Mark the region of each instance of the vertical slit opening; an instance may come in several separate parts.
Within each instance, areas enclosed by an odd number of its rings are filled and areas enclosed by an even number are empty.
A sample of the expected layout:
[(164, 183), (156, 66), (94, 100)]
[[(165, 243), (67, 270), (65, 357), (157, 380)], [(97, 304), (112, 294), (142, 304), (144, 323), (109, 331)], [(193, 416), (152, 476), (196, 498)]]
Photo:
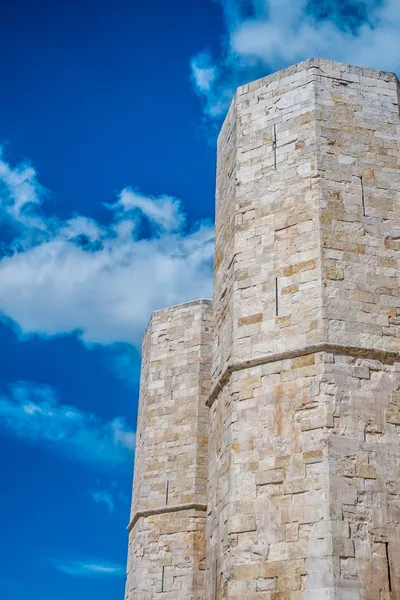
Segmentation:
[(278, 278), (275, 278), (275, 302), (276, 316), (279, 316), (279, 308), (278, 289)]
[(163, 565), (162, 570), (162, 577), (161, 588), (161, 592), (164, 592), (164, 586), (165, 572), (165, 568)]
[(169, 481), (168, 479), (166, 483), (165, 496), (165, 503), (166, 507), (168, 505), (169, 495)]
[(214, 596), (214, 600), (217, 600), (218, 592), (218, 560), (216, 560), (215, 563), (215, 585)]
[(390, 592), (392, 591), (391, 570), (389, 553), (389, 542), (385, 542), (386, 557), (387, 565), (388, 586), (389, 593)]
[(362, 203), (363, 214), (364, 218), (366, 216), (365, 203), (365, 192), (364, 187), (363, 176), (360, 176), (361, 189)]
[(277, 141), (276, 124), (274, 124), (273, 146), (274, 160), (274, 168), (276, 171), (277, 165)]

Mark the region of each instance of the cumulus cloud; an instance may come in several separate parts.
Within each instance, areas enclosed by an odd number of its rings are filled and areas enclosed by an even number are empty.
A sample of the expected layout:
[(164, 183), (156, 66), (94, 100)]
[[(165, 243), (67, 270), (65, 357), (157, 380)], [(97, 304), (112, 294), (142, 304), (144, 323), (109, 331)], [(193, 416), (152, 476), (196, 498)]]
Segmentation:
[(122, 418), (117, 418), (109, 422), (103, 421), (93, 414), (87, 413), (71, 406), (62, 405), (58, 403), (53, 388), (46, 386), (40, 386), (30, 383), (21, 383), (11, 386), (9, 394), (0, 396), (0, 426), (21, 438), (47, 445), (66, 456), (95, 464), (99, 466), (113, 468), (119, 463), (124, 463), (130, 460), (134, 449), (135, 441), (135, 435), (126, 425)]
[[(219, 0), (224, 12), (226, 29), (226, 39), (220, 55), (213, 60), (209, 55), (206, 63), (201, 63), (202, 52), (190, 62), (197, 92), (204, 97), (206, 113), (212, 117), (221, 117), (228, 107), (234, 88), (250, 80), (308, 58), (317, 57), (400, 73), (400, 3), (395, 0), (301, 0)], [(208, 87), (201, 84), (209, 72), (216, 74)], [(192, 65), (196, 65), (195, 73)]]
[(3, 247), (0, 257), (0, 316), (11, 321), (23, 335), (35, 334), (52, 336), (75, 333), (87, 344), (103, 344), (126, 343), (139, 347), (142, 333), (151, 312), (162, 307), (211, 295), (212, 279), (213, 227), (208, 223), (201, 223), (191, 230), (185, 226), (185, 215), (179, 200), (169, 196), (154, 198), (131, 189), (123, 189), (114, 203), (107, 205), (111, 218), (106, 226), (83, 215), (75, 215), (65, 221), (41, 213), (41, 203), (45, 192), (38, 182), (35, 170), (29, 165), (12, 166), (0, 154), (0, 223), (6, 221), (14, 235), (10, 243)]
[(121, 565), (109, 563), (102, 563), (98, 561), (60, 561), (52, 558), (51, 562), (56, 569), (68, 575), (77, 577), (116, 576), (125, 576), (125, 567)]

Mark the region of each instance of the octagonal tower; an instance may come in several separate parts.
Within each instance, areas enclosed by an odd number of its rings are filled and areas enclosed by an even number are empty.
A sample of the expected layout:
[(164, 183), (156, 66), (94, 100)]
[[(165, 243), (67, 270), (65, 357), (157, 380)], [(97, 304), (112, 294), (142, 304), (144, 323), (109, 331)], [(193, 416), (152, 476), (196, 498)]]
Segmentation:
[(210, 411), (206, 600), (368, 600), (400, 597), (400, 354), (400, 164), (399, 88), (397, 78), (392, 74), (314, 59), (238, 88), (218, 140), (218, 159), (212, 375)]

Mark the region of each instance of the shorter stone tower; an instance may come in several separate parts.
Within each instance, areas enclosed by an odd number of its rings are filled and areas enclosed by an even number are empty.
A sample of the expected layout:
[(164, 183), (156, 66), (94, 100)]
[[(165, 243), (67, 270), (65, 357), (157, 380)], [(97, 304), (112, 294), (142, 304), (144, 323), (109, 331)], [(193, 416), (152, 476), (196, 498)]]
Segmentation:
[(128, 572), (126, 595), (127, 600), (152, 600), (159, 597), (168, 600), (203, 600), (206, 543), (205, 536), (207, 472), (208, 412), (206, 404), (209, 395), (210, 379), (211, 306), (209, 301), (202, 300), (154, 312), (144, 337), (135, 465), (135, 482), (129, 531)]
[(218, 140), (214, 292), (213, 305), (202, 301), (155, 313), (145, 335), (126, 600), (400, 600), (400, 135), (399, 82), (394, 74), (313, 59), (238, 88)]

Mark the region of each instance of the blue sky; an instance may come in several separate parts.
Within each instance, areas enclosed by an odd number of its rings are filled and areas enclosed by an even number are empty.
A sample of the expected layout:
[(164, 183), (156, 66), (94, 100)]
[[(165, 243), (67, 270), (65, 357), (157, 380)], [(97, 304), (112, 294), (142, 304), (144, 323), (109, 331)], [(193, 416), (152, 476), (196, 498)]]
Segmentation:
[(322, 1), (286, 0), (202, 0), (143, 3), (93, 0), (64, 2), (3, 0), (0, 10), (0, 36), (2, 93), (0, 97), (0, 288), (0, 448), (2, 484), (0, 488), (0, 598), (23, 600), (27, 583), (32, 600), (122, 599), (137, 408), (141, 336), (152, 309), (211, 295), (215, 166), (215, 136), (236, 85), (313, 55), (400, 72), (400, 6), (397, 0)]

